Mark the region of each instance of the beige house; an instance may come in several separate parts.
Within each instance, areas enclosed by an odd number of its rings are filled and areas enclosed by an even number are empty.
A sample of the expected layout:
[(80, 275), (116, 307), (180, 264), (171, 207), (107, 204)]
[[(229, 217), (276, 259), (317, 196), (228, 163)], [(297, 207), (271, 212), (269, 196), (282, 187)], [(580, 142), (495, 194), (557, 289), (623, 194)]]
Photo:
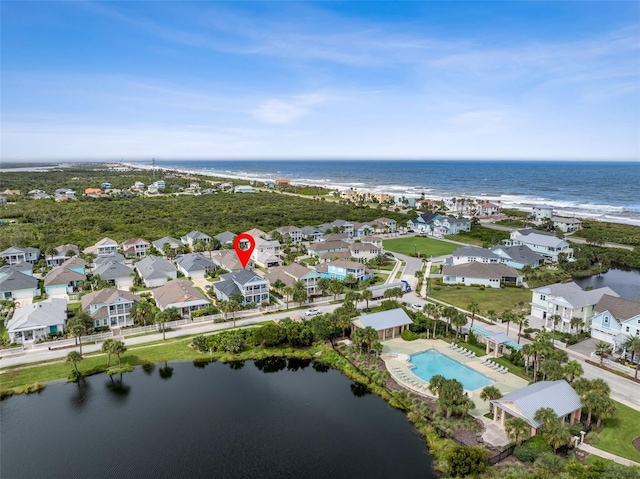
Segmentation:
[(353, 328), (364, 329), (367, 327), (371, 327), (377, 331), (380, 341), (399, 337), (403, 331), (408, 329), (413, 322), (402, 308), (398, 308), (390, 310), (361, 316), (352, 320)]

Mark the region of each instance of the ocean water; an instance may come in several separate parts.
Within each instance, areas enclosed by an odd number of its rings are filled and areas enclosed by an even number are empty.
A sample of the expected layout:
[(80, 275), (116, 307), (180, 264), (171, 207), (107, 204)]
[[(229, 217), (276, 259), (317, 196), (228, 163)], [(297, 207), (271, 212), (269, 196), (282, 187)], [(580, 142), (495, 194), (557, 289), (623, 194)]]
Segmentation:
[[(498, 202), (504, 207), (519, 207), (524, 209), (543, 204), (553, 206), (557, 214), (631, 223), (640, 225), (640, 162), (511, 161), (434, 161), (382, 160), (262, 160), (209, 161), (164, 160), (156, 162), (159, 168), (177, 169), (227, 177), (260, 180), (287, 178), (294, 184), (318, 185), (343, 190), (352, 188), (400, 195), (438, 199), (446, 197), (485, 198), (489, 201)], [(146, 162), (143, 166), (151, 166)]]

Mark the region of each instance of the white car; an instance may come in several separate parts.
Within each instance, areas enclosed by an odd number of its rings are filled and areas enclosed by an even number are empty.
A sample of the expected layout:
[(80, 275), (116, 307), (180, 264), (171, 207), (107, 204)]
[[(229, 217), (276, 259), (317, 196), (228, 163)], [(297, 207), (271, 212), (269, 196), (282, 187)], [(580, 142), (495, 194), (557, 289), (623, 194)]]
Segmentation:
[(423, 306), (421, 305), (416, 303), (411, 305), (411, 308), (418, 311), (422, 311), (423, 310)]
[(313, 316), (321, 314), (321, 313), (318, 309), (314, 308), (307, 310), (305, 314), (307, 316)]

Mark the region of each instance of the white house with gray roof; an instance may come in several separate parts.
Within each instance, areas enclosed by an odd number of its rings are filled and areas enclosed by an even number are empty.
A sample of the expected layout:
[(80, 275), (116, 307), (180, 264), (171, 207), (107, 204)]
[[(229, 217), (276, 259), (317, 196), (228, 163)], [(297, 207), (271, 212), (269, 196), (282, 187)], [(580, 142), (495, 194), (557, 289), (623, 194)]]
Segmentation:
[(558, 238), (554, 235), (544, 234), (537, 232), (532, 232), (525, 234), (517, 234), (511, 233), (511, 239), (506, 241), (506, 246), (511, 246), (524, 245), (529, 247), (533, 251), (543, 256), (553, 262), (557, 262), (561, 253), (565, 255), (567, 259), (573, 258), (573, 251), (568, 242), (563, 239)]
[(353, 328), (364, 329), (367, 327), (371, 327), (377, 331), (380, 341), (392, 339), (401, 335), (402, 331), (407, 330), (413, 322), (406, 312), (401, 308), (394, 309), (360, 316), (352, 320)]
[(199, 242), (208, 243), (212, 241), (212, 238), (208, 235), (199, 231), (194, 230), (190, 232), (186, 235), (181, 238), (182, 243), (189, 246), (192, 250), (195, 243), (199, 241)]
[(224, 232), (214, 236), (220, 243), (222, 245), (232, 245), (234, 241), (234, 240), (237, 235), (229, 231)]
[(44, 284), (47, 295), (52, 296), (59, 295), (65, 297), (77, 290), (79, 283), (86, 280), (87, 278), (85, 274), (63, 266), (59, 266), (49, 271), (45, 277)]
[(447, 258), (446, 263), (456, 265), (476, 262), (485, 263), (496, 263), (494, 264), (502, 263), (500, 256), (487, 249), (474, 246), (465, 246), (455, 250), (452, 254), (451, 259)]
[(590, 328), (595, 306), (605, 294), (616, 297), (620, 297), (617, 293), (608, 287), (599, 288), (587, 291), (574, 282), (558, 283), (537, 288), (532, 291), (531, 316), (545, 320), (545, 329), (552, 330), (554, 326), (552, 316), (556, 315), (560, 316), (560, 322), (556, 326), (556, 330), (571, 332), (571, 327), (570, 323), (572, 318), (580, 318), (582, 322), (581, 330), (586, 330)]
[(40, 302), (19, 307), (15, 311), (11, 319), (7, 324), (7, 329), (11, 343), (22, 343), (39, 339), (44, 338), (50, 333), (64, 332), (64, 328), (67, 318), (67, 300), (59, 298), (51, 298)]
[(514, 269), (502, 264), (473, 262), (455, 265), (444, 265), (442, 271), (442, 279), (444, 284), (464, 284), (465, 286), (478, 285), (494, 288), (500, 288), (501, 283), (508, 283), (516, 285), (522, 284), (522, 276)]
[(551, 408), (562, 422), (568, 422), (572, 424), (580, 420), (583, 405), (578, 394), (565, 380), (561, 379), (556, 381), (540, 381), (518, 390), (507, 393), (499, 399), (489, 401), (494, 407), (494, 421), (498, 422), (504, 427), (506, 420), (512, 417), (517, 417), (523, 419), (531, 426), (531, 436), (538, 434), (542, 423), (534, 418), (536, 412), (542, 408)]
[(153, 295), (157, 305), (163, 311), (169, 308), (175, 307), (180, 313), (182, 317), (189, 318), (192, 312), (205, 309), (210, 305), (210, 301), (203, 296), (189, 281), (181, 279), (175, 279), (167, 283), (163, 286), (153, 290)]
[(234, 295), (239, 294), (244, 298), (241, 304), (245, 305), (250, 304), (259, 304), (269, 301), (270, 286), (269, 281), (248, 270), (242, 270), (220, 275), (220, 281), (214, 284), (214, 289), (217, 299), (223, 301), (229, 301)]
[(35, 265), (38, 261), (40, 256), (40, 249), (31, 247), (23, 248), (12, 246), (0, 253), (0, 257), (2, 257), (8, 265), (19, 264), (17, 263), (27, 262)]
[(94, 269), (93, 274), (99, 276), (101, 280), (105, 281), (119, 289), (128, 290), (134, 283), (133, 270), (122, 263), (118, 262), (107, 262), (102, 264)]
[(518, 245), (516, 246), (496, 246), (490, 249), (493, 253), (501, 258), (501, 263), (505, 264), (510, 267), (517, 269), (521, 269), (525, 266), (535, 268), (544, 264), (545, 257), (533, 251), (532, 249), (525, 245)]
[(591, 325), (591, 336), (596, 339), (608, 342), (612, 345), (614, 351), (621, 349), (623, 343), (627, 341), (628, 337), (640, 337), (640, 297), (633, 300), (624, 299), (606, 294), (603, 295), (594, 308), (594, 315)]
[(118, 244), (115, 240), (105, 237), (93, 245), (86, 248), (83, 252), (86, 254), (94, 254), (97, 256), (104, 256), (109, 255), (113, 253), (117, 253), (118, 248)]
[(106, 288), (101, 290), (90, 293), (81, 298), (81, 304), (82, 310), (90, 315), (94, 322), (94, 327), (102, 327), (106, 326), (111, 328), (124, 326), (133, 324), (133, 320), (129, 316), (134, 303), (138, 302), (140, 298), (132, 293), (110, 288)]
[(160, 252), (165, 257), (164, 244), (168, 244), (169, 249), (174, 251), (183, 246), (183, 243), (179, 240), (175, 238), (166, 236), (157, 240), (152, 242), (153, 245), (159, 253)]
[(75, 256), (79, 254), (79, 247), (75, 245), (69, 244), (65, 244), (55, 248), (56, 253), (52, 255), (45, 255), (45, 259), (47, 266), (52, 267), (59, 266), (72, 256)]
[(177, 273), (176, 269), (170, 261), (162, 257), (150, 255), (135, 264), (135, 269), (145, 285), (150, 288), (162, 286), (168, 281), (177, 278)]
[(30, 271), (26, 274), (20, 270), (20, 264), (16, 265), (0, 267), (0, 299), (18, 301), (25, 303), (31, 302), (34, 297), (40, 295), (40, 291), (38, 287), (38, 279), (32, 276)]
[(193, 254), (179, 255), (175, 258), (175, 267), (187, 277), (192, 279), (197, 278), (204, 278), (211, 271), (215, 271), (216, 267), (216, 264), (199, 253), (191, 253)]
[(303, 239), (313, 242), (318, 241), (322, 237), (323, 233), (320, 229), (310, 226), (305, 226), (300, 229), (303, 237)]

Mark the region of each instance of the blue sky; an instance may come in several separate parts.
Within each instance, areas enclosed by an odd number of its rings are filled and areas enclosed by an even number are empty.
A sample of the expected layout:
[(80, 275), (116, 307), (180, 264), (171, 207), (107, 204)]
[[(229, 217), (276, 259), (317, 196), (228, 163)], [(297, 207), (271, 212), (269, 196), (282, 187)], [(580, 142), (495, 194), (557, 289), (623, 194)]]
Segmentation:
[(201, 2), (1, 2), (1, 143), (3, 160), (37, 160), (223, 158), (436, 158), (640, 160), (640, 10), (636, 2)]

